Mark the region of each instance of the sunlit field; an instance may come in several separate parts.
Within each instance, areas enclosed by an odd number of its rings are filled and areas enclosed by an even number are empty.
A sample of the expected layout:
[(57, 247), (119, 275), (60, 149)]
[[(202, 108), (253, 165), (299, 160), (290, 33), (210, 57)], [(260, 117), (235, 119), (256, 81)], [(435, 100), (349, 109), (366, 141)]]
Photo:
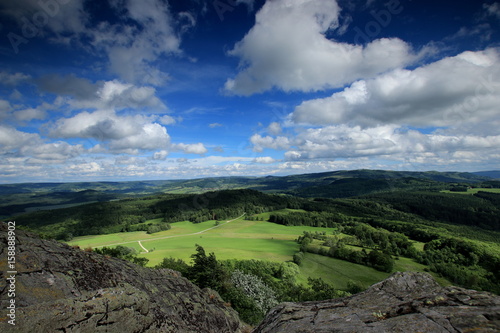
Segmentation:
[[(192, 255), (195, 251), (196, 244), (201, 245), (207, 253), (214, 252), (219, 260), (232, 259), (253, 259), (268, 260), (278, 262), (291, 261), (294, 253), (299, 250), (299, 246), (295, 240), (305, 231), (312, 232), (325, 232), (330, 235), (335, 229), (331, 228), (319, 228), (303, 226), (285, 226), (273, 223), (261, 221), (249, 221), (242, 217), (230, 222), (222, 222), (216, 227), (216, 221), (208, 221), (195, 224), (188, 221), (172, 223), (172, 229), (148, 235), (145, 231), (92, 236), (78, 237), (68, 243), (83, 248), (121, 245), (133, 248), (138, 252), (140, 257), (149, 259), (148, 266), (154, 266), (162, 261), (166, 257), (170, 257), (182, 259), (189, 263)], [(335, 288), (347, 289), (349, 281), (355, 281), (366, 287), (387, 277), (390, 273), (381, 272), (369, 267), (333, 258), (307, 253), (300, 268), (301, 273), (297, 278), (298, 282), (306, 284), (309, 277), (315, 278), (319, 277), (332, 284)], [(394, 271), (424, 271), (425, 266), (417, 263), (411, 259), (400, 257), (395, 264)], [(440, 283), (447, 284), (447, 280), (441, 279)], [(144, 249), (148, 250), (147, 254)]]

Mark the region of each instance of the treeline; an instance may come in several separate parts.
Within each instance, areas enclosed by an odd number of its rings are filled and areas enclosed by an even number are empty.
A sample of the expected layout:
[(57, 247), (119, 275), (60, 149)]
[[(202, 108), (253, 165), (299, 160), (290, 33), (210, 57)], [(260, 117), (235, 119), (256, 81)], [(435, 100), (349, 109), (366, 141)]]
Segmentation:
[[(54, 238), (69, 241), (72, 237), (144, 230), (150, 233), (169, 229), (169, 223), (187, 220), (196, 223), (211, 220), (225, 220), (241, 216), (244, 212), (248, 215), (287, 208), (300, 208), (302, 199), (288, 196), (270, 195), (253, 190), (226, 190), (193, 195), (182, 195), (166, 194), (108, 202), (90, 204), (75, 207), (46, 211), (35, 212), (18, 216), (15, 221), (24, 226), (49, 238)], [(161, 219), (163, 224), (144, 224), (144, 222), (153, 219)]]
[(332, 228), (345, 221), (345, 216), (335, 212), (318, 212), (312, 211), (314, 212), (293, 212), (282, 214), (271, 214), (268, 221), (271, 222), (288, 226), (304, 226), (323, 227)]
[(299, 273), (299, 269), (296, 264), (289, 262), (279, 263), (257, 260), (233, 260), (221, 261), (217, 259), (214, 253), (207, 254), (201, 245), (196, 245), (196, 251), (192, 256), (192, 265), (188, 264), (180, 259), (166, 258), (155, 268), (166, 268), (178, 271), (192, 282), (202, 288), (210, 288), (218, 292), (225, 302), (236, 310), (244, 322), (254, 325), (260, 322), (269, 309), (281, 302), (295, 302), (330, 299), (349, 295), (349, 293), (334, 288), (320, 279), (309, 279), (307, 287), (295, 282), (295, 278)]
[[(467, 225), (489, 230), (500, 230), (500, 194), (480, 192), (473, 196), (457, 195), (427, 192), (393, 192), (348, 199), (306, 199), (283, 195), (269, 195), (258, 191), (245, 189), (208, 192), (203, 194), (180, 195), (166, 194), (108, 202), (104, 202), (48, 211), (35, 212), (15, 217), (19, 224), (50, 237), (67, 240), (67, 237), (142, 230), (149, 227), (141, 226), (146, 220), (159, 219), (166, 224), (186, 220), (196, 223), (208, 220), (225, 220), (240, 216), (244, 213), (248, 216), (259, 213), (280, 210), (285, 208), (302, 209), (310, 213), (297, 212), (290, 214), (272, 214), (271, 221), (285, 225), (307, 225), (319, 227), (332, 227), (337, 223), (345, 223), (362, 218), (380, 218), (421, 224), (439, 221), (455, 225)], [(419, 240), (428, 236), (424, 235), (413, 238)]]
[(426, 219), (455, 224), (461, 224), (475, 226), (485, 229), (500, 231), (500, 194), (481, 192), (477, 194), (469, 196), (427, 192), (405, 193), (394, 192), (365, 196), (366, 199), (378, 202), (389, 204), (395, 209), (400, 211), (418, 215)]
[(151, 223), (142, 223), (134, 225), (127, 225), (122, 228), (122, 232), (146, 231), (147, 234), (151, 234), (163, 231), (170, 230), (172, 226), (168, 223), (153, 223), (149, 222)]
[(319, 185), (300, 188), (287, 192), (291, 194), (303, 197), (310, 197), (315, 198), (319, 197), (326, 198), (345, 198), (359, 196), (367, 194), (394, 191), (394, 190), (403, 191), (437, 191), (447, 189), (449, 185), (447, 183), (433, 180), (411, 177), (406, 177), (396, 178), (392, 175), (388, 174), (374, 176), (377, 178), (367, 178), (366, 175), (352, 174), (356, 177), (349, 177), (338, 179), (326, 185)]
[[(451, 232), (445, 228), (420, 224), (415, 224), (377, 219), (363, 219), (364, 222), (375, 227), (382, 228), (394, 232), (402, 233), (411, 239), (426, 243), (423, 251), (411, 251), (403, 255), (413, 258), (418, 262), (428, 266), (431, 271), (438, 273), (455, 284), (469, 288), (489, 291), (500, 294), (500, 257), (486, 246), (461, 238), (451, 236)], [(463, 227), (469, 238), (492, 240), (484, 236), (485, 231), (477, 230), (467, 227)], [(452, 233), (457, 235), (457, 230)], [(491, 236), (495, 239), (495, 233)], [(499, 242), (497, 237), (494, 241)]]
[[(355, 237), (340, 238), (335, 236), (325, 236), (327, 234), (303, 232), (305, 233), (296, 240), (300, 245), (300, 252), (294, 255), (294, 261), (299, 265), (301, 264), (303, 257), (303, 253), (312, 253), (343, 260), (371, 267), (384, 272), (391, 272), (394, 266), (394, 260), (389, 253), (374, 249), (368, 252), (366, 249), (359, 250), (347, 247), (347, 243), (352, 243), (352, 239), (358, 239)], [(324, 242), (321, 246), (312, 245), (313, 239), (318, 239)]]
[(114, 247), (108, 247), (96, 248), (92, 250), (99, 254), (118, 258), (130, 261), (143, 267), (149, 262), (149, 259), (137, 256), (137, 252), (135, 249), (127, 247), (120, 245)]
[[(349, 239), (348, 244), (356, 246), (361, 246), (369, 248), (375, 248), (386, 253), (397, 256), (399, 255), (412, 256), (415, 250), (409, 238), (402, 233), (395, 230), (390, 231), (379, 228), (375, 228), (363, 222), (356, 222), (354, 218), (333, 212), (291, 212), (287, 214), (271, 214), (268, 221), (289, 226), (307, 226), (331, 228), (336, 228), (340, 232), (350, 235), (354, 237), (343, 239), (344, 244)], [(381, 224), (379, 226), (383, 227), (385, 225)], [(404, 224), (406, 227), (410, 224)], [(312, 234), (307, 233), (310, 237)]]
[[(328, 235), (324, 232), (309, 233), (305, 232), (297, 241), (301, 244), (300, 249), (301, 253), (310, 252), (372, 267), (382, 271), (390, 272), (394, 264), (393, 257), (402, 256), (413, 258), (418, 262), (428, 266), (430, 270), (443, 276), (455, 284), (469, 288), (483, 290), (500, 293), (500, 257), (486, 247), (449, 235), (456, 234), (460, 226), (444, 224), (413, 217), (413, 223), (398, 221), (393, 221), (381, 218), (356, 218), (336, 212), (331, 212), (326, 210), (319, 212), (294, 212), (270, 215), (269, 221), (286, 225), (305, 225), (310, 226), (336, 228), (337, 235)], [(485, 236), (486, 231), (463, 226), (466, 236), (491, 241), (491, 239)], [(492, 193), (480, 192), (480, 196), (492, 201), (499, 198)], [(424, 251), (416, 251), (412, 241), (419, 241), (425, 243)], [(382, 211), (386, 209), (383, 203), (371, 202), (372, 209)], [(295, 263), (300, 264), (303, 255), (297, 253), (294, 257)], [(321, 241), (321, 246), (311, 244), (315, 239)], [(348, 246), (363, 247), (362, 251)], [(339, 236), (340, 232), (350, 236)], [(498, 243), (498, 238), (492, 240)]]
[(500, 294), (500, 257), (469, 241), (452, 237), (441, 237), (425, 244), (424, 251), (420, 257), (417, 257), (418, 261), (429, 266), (431, 271), (439, 273), (454, 283), (468, 288), (491, 291)]
[(195, 195), (183, 200), (167, 200), (161, 201), (155, 204), (155, 208), (164, 212), (164, 222), (173, 222), (187, 220), (197, 223), (209, 220), (224, 220), (236, 217), (245, 213), (249, 215), (288, 208), (300, 208), (302, 199), (289, 196), (268, 195), (254, 190), (242, 189), (240, 190), (230, 190), (207, 192), (203, 194)]

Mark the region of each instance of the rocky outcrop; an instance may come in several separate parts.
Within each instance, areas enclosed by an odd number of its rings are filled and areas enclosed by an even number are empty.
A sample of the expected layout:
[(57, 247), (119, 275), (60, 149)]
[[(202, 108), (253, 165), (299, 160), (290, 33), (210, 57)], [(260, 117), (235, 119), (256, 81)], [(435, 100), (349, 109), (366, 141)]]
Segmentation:
[(394, 273), (387, 279), (374, 285), (364, 292), (346, 298), (317, 302), (293, 303), (283, 303), (271, 310), (263, 321), (253, 332), (258, 333), (291, 333), (372, 332), (376, 333), (389, 332), (500, 332), (500, 297), (487, 293), (455, 287), (440, 287), (428, 273)]
[[(206, 289), (202, 290), (173, 270), (159, 270), (141, 267), (125, 261), (75, 249), (59, 242), (43, 240), (21, 230), (16, 230), (15, 297), (8, 297), (7, 272), (11, 270), (7, 266), (7, 226), (0, 222), (0, 332), (191, 332), (195, 333), (206, 332), (238, 332), (243, 328), (236, 312), (218, 296), (216, 292)], [(10, 300), (15, 298), (16, 312), (15, 327), (9, 324), (5, 313)]]

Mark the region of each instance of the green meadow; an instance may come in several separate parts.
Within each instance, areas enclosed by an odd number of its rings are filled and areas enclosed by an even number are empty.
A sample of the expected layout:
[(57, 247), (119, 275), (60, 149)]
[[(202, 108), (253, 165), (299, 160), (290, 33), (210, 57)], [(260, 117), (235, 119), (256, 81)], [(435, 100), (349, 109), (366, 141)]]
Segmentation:
[[(148, 266), (154, 266), (162, 261), (166, 257), (180, 258), (189, 263), (190, 257), (195, 251), (195, 244), (203, 246), (207, 253), (214, 252), (219, 260), (232, 259), (253, 259), (268, 260), (278, 262), (290, 261), (299, 248), (295, 240), (299, 236), (305, 231), (314, 232), (318, 231), (330, 234), (335, 230), (331, 228), (319, 228), (304, 226), (285, 226), (273, 223), (261, 221), (248, 221), (242, 217), (230, 222), (222, 222), (216, 227), (216, 221), (208, 221), (195, 224), (188, 221), (172, 223), (172, 229), (152, 234), (148, 234), (144, 231), (92, 236), (77, 237), (68, 244), (83, 248), (121, 245), (133, 248), (139, 252), (139, 256), (149, 259)], [(340, 289), (346, 289), (349, 281), (356, 281), (366, 287), (387, 277), (389, 273), (380, 272), (372, 268), (328, 257), (307, 253), (300, 268), (301, 273), (297, 278), (298, 282), (306, 284), (309, 277), (315, 278), (320, 277)], [(418, 264), (409, 258), (399, 258), (396, 262), (395, 271), (401, 270), (424, 271), (425, 266)], [(144, 249), (139, 245), (139, 241), (149, 252), (145, 253)], [(157, 222), (155, 219), (147, 222)]]
[(481, 192), (500, 193), (500, 189), (498, 188), (470, 188), (465, 192), (460, 192), (447, 190), (443, 190), (441, 191), (442, 193), (457, 194), (467, 194), (471, 195)]
[(68, 243), (83, 248), (121, 245), (134, 248), (139, 252), (144, 252), (139, 243), (150, 252), (139, 255), (150, 260), (148, 265), (153, 266), (159, 263), (165, 257), (179, 258), (189, 262), (190, 256), (194, 253), (196, 244), (203, 246), (207, 252), (214, 252), (218, 259), (262, 259), (280, 262), (290, 260), (300, 246), (294, 240), (305, 231), (323, 231), (331, 234), (334, 229), (309, 227), (305, 226), (290, 227), (262, 221), (248, 221), (241, 218), (227, 223), (222, 222), (219, 226), (215, 227), (215, 221), (208, 221), (196, 224), (187, 221), (172, 223), (172, 229), (148, 235), (145, 231), (78, 237)]

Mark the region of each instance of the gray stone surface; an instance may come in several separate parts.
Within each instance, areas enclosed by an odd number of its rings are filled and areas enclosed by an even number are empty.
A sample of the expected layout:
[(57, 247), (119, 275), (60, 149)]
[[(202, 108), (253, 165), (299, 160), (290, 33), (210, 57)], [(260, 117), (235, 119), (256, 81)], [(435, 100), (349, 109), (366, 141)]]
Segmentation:
[(16, 326), (8, 325), (5, 312), (9, 299), (6, 286), (7, 254), (6, 225), (0, 222), (0, 332), (190, 332), (194, 333), (209, 332), (217, 333), (228, 332), (240, 332), (243, 328), (236, 312), (221, 300), (217, 293), (208, 289), (201, 290), (175, 271), (144, 268), (125, 261), (75, 249), (59, 242), (43, 240), (21, 230), (17, 230), (16, 281)]
[(317, 302), (291, 303), (283, 303), (272, 309), (261, 324), (252, 332), (257, 333), (292, 333), (371, 332), (375, 333), (392, 332), (500, 332), (500, 297), (493, 294), (455, 287), (440, 287), (429, 274), (405, 272), (392, 274), (388, 279), (374, 285), (364, 292), (346, 298)]

